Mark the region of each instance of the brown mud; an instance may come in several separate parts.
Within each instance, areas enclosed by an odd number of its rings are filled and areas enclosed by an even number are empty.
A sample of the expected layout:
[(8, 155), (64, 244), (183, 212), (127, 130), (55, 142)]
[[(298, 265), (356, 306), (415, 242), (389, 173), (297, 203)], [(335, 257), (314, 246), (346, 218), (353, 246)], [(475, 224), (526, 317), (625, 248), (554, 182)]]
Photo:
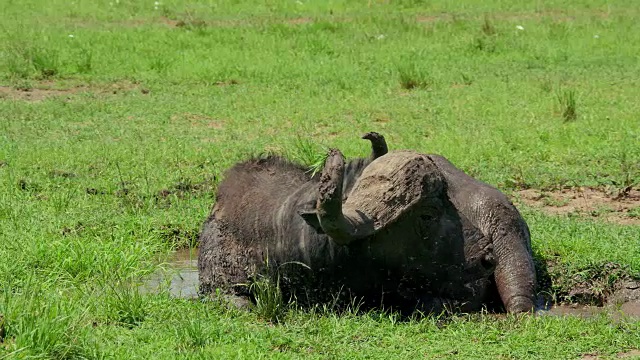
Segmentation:
[[(584, 300), (578, 298), (575, 303), (551, 303), (541, 306), (536, 312), (536, 316), (548, 316), (559, 317), (572, 316), (584, 318), (590, 318), (602, 316), (606, 316), (615, 321), (619, 321), (627, 319), (634, 321), (640, 321), (640, 282), (629, 280), (622, 280), (615, 285), (613, 290), (603, 301), (600, 305), (593, 305), (579, 302)], [(144, 279), (140, 289), (143, 293), (158, 293), (167, 290), (172, 297), (191, 299), (198, 297), (198, 287), (199, 281), (197, 264), (198, 248), (184, 249), (176, 251), (160, 269), (150, 276)], [(584, 289), (575, 289), (575, 291), (587, 291)]]
[(630, 301), (640, 301), (640, 281), (629, 267), (611, 262), (594, 263), (572, 268), (570, 264), (560, 262), (557, 258), (543, 258), (538, 254), (534, 254), (534, 261), (536, 265), (536, 275), (538, 283), (538, 291), (544, 298), (545, 303), (577, 304), (603, 306), (610, 304), (618, 304)]
[[(640, 349), (634, 349), (629, 351), (621, 352), (616, 354), (615, 358), (630, 359), (640, 359)], [(609, 359), (613, 357), (609, 356), (601, 356), (596, 353), (591, 353), (587, 354), (583, 354), (579, 360), (592, 360)]]
[(626, 302), (619, 305), (595, 306), (591, 305), (569, 304), (557, 304), (544, 309), (539, 310), (535, 313), (540, 316), (553, 316), (560, 317), (571, 316), (583, 318), (591, 318), (601, 316), (607, 316), (614, 320), (630, 319), (636, 321), (640, 320), (640, 302)]
[(540, 209), (551, 215), (574, 215), (602, 219), (611, 222), (624, 225), (640, 225), (640, 189), (628, 188), (622, 190), (608, 191), (604, 188), (576, 187), (578, 188), (568, 188), (552, 191), (548, 191), (532, 189), (521, 190), (514, 193), (514, 202)]

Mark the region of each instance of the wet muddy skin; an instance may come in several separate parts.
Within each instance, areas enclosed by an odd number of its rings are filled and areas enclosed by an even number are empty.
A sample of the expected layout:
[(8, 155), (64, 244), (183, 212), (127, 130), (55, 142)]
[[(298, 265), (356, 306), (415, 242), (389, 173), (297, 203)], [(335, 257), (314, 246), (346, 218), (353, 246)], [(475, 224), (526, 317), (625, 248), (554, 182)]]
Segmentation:
[[(198, 284), (199, 284), (197, 263), (198, 249), (184, 249), (175, 252), (166, 262), (167, 266), (144, 279), (140, 292), (149, 293), (157, 293), (167, 290), (172, 297), (191, 299), (198, 297)], [(640, 320), (640, 302), (627, 302), (617, 305), (596, 306), (578, 305), (554, 305), (537, 310), (535, 315), (556, 317), (575, 316), (583, 318), (590, 318), (605, 315), (617, 320), (628, 318), (635, 320)]]

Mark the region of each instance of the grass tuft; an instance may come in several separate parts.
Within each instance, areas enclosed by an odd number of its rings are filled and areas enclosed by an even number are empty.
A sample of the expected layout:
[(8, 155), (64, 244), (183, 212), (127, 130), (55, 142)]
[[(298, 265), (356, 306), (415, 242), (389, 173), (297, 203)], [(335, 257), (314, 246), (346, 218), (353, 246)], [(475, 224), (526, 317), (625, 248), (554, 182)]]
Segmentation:
[(480, 52), (493, 53), (497, 52), (497, 47), (496, 42), (493, 37), (483, 36), (479, 36), (474, 39), (472, 45), (472, 49)]
[(407, 90), (420, 89), (427, 89), (433, 85), (433, 80), (429, 74), (418, 64), (415, 62), (409, 62), (397, 67), (399, 77), (399, 81), (402, 88)]
[(152, 58), (149, 65), (151, 70), (155, 71), (159, 75), (166, 75), (172, 65), (174, 60), (170, 58), (165, 54), (161, 54), (163, 55), (158, 55)]
[(182, 347), (189, 349), (201, 349), (214, 341), (220, 337), (220, 329), (211, 329), (206, 326), (202, 319), (195, 319), (189, 319), (176, 330), (177, 336), (181, 341)]
[(286, 312), (286, 304), (284, 300), (280, 286), (280, 279), (277, 275), (275, 282), (270, 276), (264, 275), (258, 275), (256, 279), (250, 284), (249, 289), (254, 299), (255, 303), (253, 309), (256, 314), (263, 319), (277, 324), (283, 320)]
[(119, 281), (114, 285), (108, 284), (109, 291), (106, 300), (106, 305), (109, 319), (117, 324), (128, 328), (132, 328), (138, 326), (145, 320), (148, 313), (147, 301), (140, 293), (138, 287), (134, 286), (131, 281), (124, 282)]
[(466, 73), (461, 73), (461, 78), (462, 84), (463, 84), (468, 86), (473, 84), (473, 80), (470, 75), (464, 74)]
[(18, 355), (18, 358), (43, 358), (54, 359), (87, 358), (90, 353), (95, 353), (94, 349), (90, 348), (92, 344), (86, 340), (86, 332), (82, 324), (82, 317), (74, 313), (72, 304), (57, 296), (43, 289), (37, 284), (31, 283), (28, 289), (21, 293), (13, 293), (8, 289), (0, 290), (0, 359), (5, 349), (10, 354)]
[(52, 77), (60, 73), (60, 64), (59, 57), (58, 53), (54, 50), (46, 49), (37, 47), (33, 47), (27, 54), (31, 63), (38, 74), (39, 77), (43, 79), (47, 79)]
[(481, 28), (483, 34), (487, 35), (488, 36), (492, 36), (497, 34), (497, 31), (495, 27), (490, 20), (488, 16), (485, 16), (484, 21)]
[(318, 154), (314, 162), (309, 165), (309, 173), (310, 171), (312, 177), (319, 173), (323, 170), (325, 164), (328, 157), (329, 152), (325, 152), (324, 154)]
[(317, 144), (307, 139), (300, 137), (298, 137), (294, 143), (293, 150), (289, 151), (289, 155), (295, 160), (308, 167), (312, 176), (321, 171), (328, 156), (328, 149)]
[(91, 48), (81, 48), (77, 57), (76, 68), (77, 72), (81, 74), (90, 74), (93, 69), (93, 53)]
[(558, 91), (556, 94), (557, 101), (560, 108), (562, 117), (565, 122), (573, 121), (577, 119), (577, 115), (576, 94), (574, 90), (568, 89), (570, 90)]
[(635, 147), (629, 146), (623, 143), (623, 148), (618, 153), (617, 159), (620, 165), (621, 179), (614, 184), (618, 187), (618, 197), (623, 198), (627, 196), (632, 187), (640, 182), (640, 155), (640, 150)]

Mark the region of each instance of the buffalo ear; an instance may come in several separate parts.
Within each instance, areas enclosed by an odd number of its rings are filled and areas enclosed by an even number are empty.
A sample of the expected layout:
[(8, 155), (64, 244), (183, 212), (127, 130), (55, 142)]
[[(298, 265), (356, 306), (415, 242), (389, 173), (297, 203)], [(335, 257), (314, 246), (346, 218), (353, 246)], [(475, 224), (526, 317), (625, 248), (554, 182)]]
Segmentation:
[(311, 210), (301, 209), (303, 210), (298, 210), (298, 214), (304, 219), (306, 223), (312, 227), (318, 234), (325, 234), (325, 233), (320, 224), (320, 222), (317, 216), (317, 212), (315, 209)]

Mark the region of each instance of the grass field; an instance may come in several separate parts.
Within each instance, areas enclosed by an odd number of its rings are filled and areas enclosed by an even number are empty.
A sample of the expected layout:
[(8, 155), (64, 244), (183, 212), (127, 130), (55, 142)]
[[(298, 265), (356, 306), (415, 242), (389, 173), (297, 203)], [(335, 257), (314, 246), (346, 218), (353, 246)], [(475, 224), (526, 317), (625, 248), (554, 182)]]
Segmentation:
[(158, 358), (303, 358), (332, 359), (363, 358), (473, 358), (554, 359), (605, 358), (640, 348), (640, 321), (603, 315), (584, 319), (541, 316), (450, 315), (402, 321), (394, 314), (291, 310), (280, 324), (271, 324), (255, 313), (228, 309), (218, 303), (171, 298), (167, 293), (141, 295), (133, 283), (159, 269), (174, 249), (195, 246), (200, 227), (212, 205), (215, 186), (225, 168), (250, 155), (273, 150), (306, 163), (325, 146), (338, 147), (349, 157), (367, 155), (369, 145), (358, 137), (369, 130), (384, 134), (393, 150), (405, 148), (444, 155), (468, 173), (500, 188), (518, 201), (521, 189), (535, 189), (549, 194), (567, 187), (597, 189), (607, 198), (626, 198), (632, 205), (610, 222), (606, 215), (615, 211), (603, 205), (587, 213), (551, 214), (542, 207), (519, 205), (531, 228), (533, 245), (540, 262), (549, 264), (551, 284), (545, 287), (548, 297), (572, 301), (572, 287), (589, 285), (592, 293), (607, 295), (619, 278), (640, 277), (640, 205), (629, 200), (640, 184), (640, 22), (640, 7), (629, 1), (390, 1), (206, 1), (50, 0), (1, 0), (0, 43), (0, 358)]

